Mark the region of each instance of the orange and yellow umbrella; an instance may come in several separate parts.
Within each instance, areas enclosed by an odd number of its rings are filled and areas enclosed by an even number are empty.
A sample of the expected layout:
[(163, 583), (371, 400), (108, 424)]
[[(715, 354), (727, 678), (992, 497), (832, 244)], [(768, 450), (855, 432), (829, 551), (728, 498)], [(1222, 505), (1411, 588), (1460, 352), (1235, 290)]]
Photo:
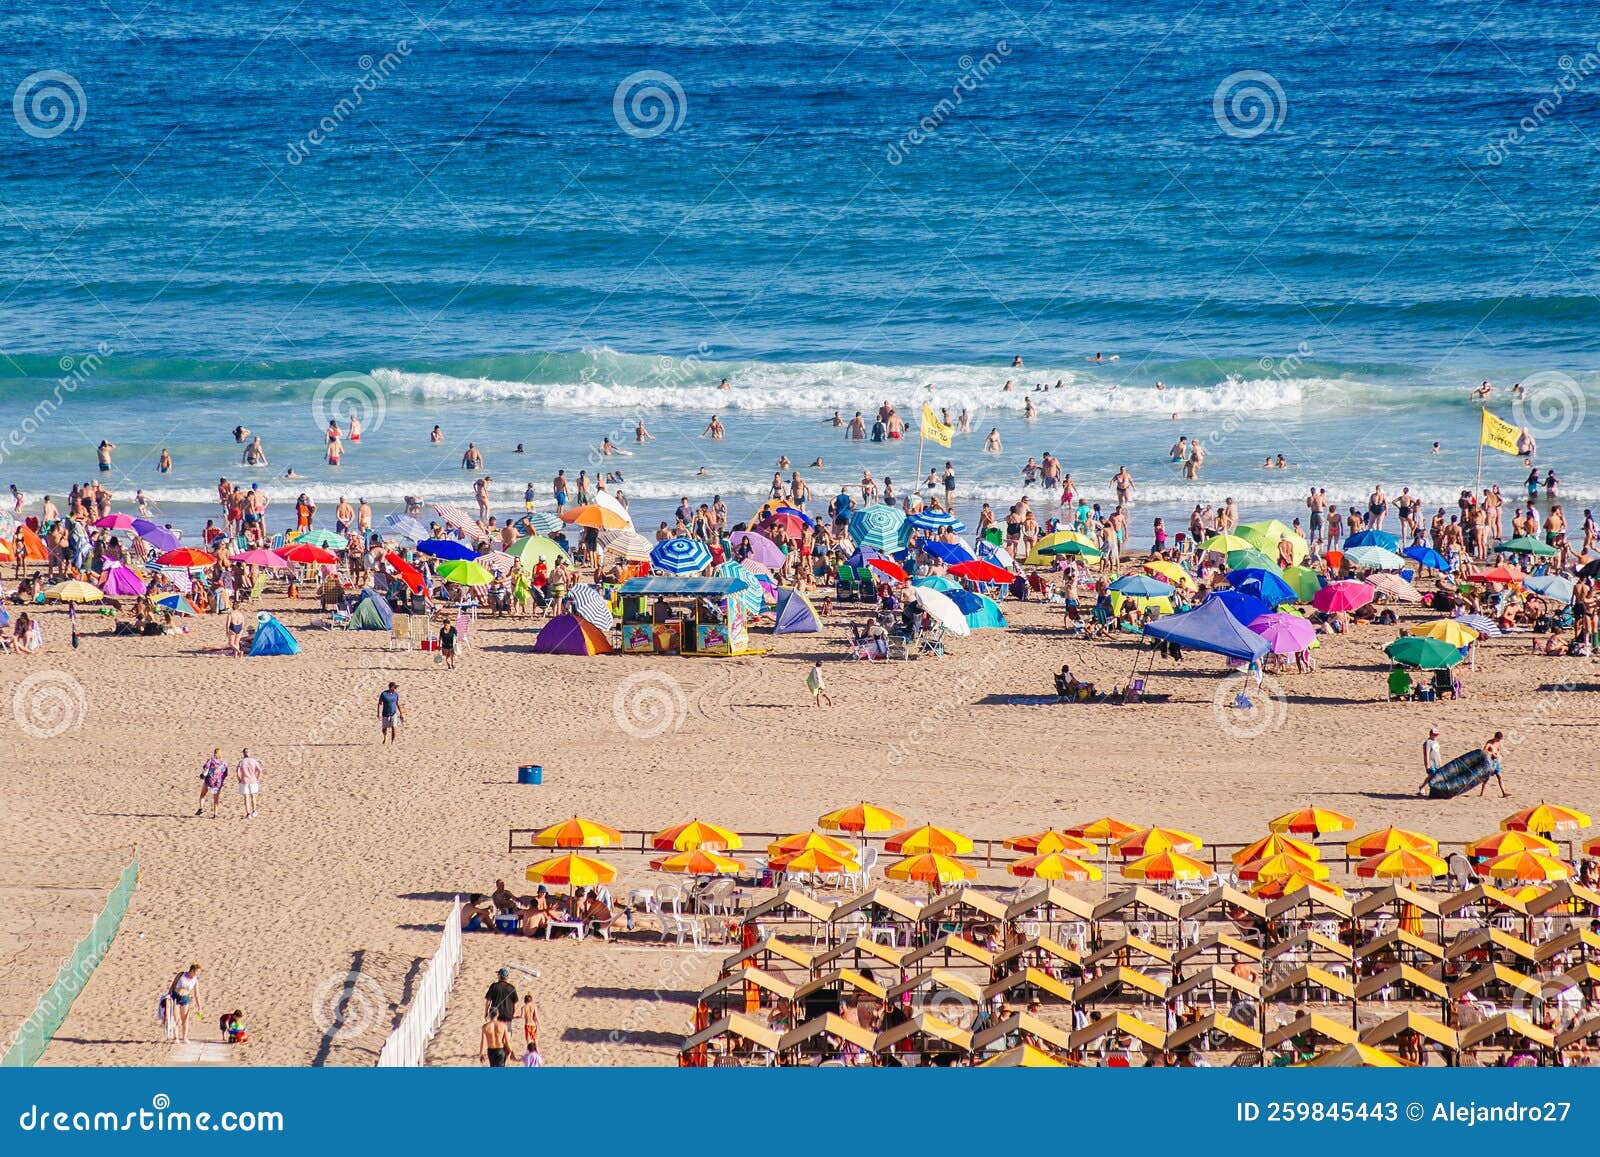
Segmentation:
[(629, 527), (629, 519), (604, 505), (592, 504), (574, 508), (560, 516), (564, 522), (594, 529), (624, 529)]
[(803, 851), (814, 850), (824, 851), (836, 857), (853, 859), (856, 853), (855, 849), (837, 838), (816, 832), (805, 832), (787, 836), (768, 845), (769, 856), (782, 857)]
[(923, 882), (933, 884), (948, 884), (976, 878), (976, 868), (945, 855), (936, 853), (924, 853), (907, 857), (896, 862), (887, 869), (886, 874), (891, 879)]
[(1558, 831), (1577, 830), (1591, 826), (1591, 817), (1573, 808), (1540, 802), (1540, 804), (1507, 817), (1500, 825), (1503, 830), (1514, 831), (1526, 831), (1542, 834)]
[(1438, 849), (1437, 841), (1421, 833), (1393, 827), (1388, 827), (1362, 836), (1346, 844), (1346, 853), (1353, 857), (1364, 858), (1399, 850), (1429, 853), (1436, 853)]
[(1003, 846), (1009, 849), (1036, 855), (1058, 852), (1073, 855), (1097, 851), (1097, 846), (1092, 842), (1062, 831), (1049, 829), (1036, 833), (1014, 836), (1003, 841)]
[(696, 848), (685, 851), (681, 851), (672, 856), (651, 861), (652, 870), (698, 876), (737, 874), (746, 867), (738, 860), (707, 849)]
[(590, 848), (619, 845), (623, 840), (618, 830), (597, 822), (575, 816), (571, 819), (548, 827), (535, 835), (533, 842), (535, 846), (555, 848)]
[(1583, 851), (1586, 856), (1600, 858), (1600, 838), (1596, 838), (1583, 845)]
[(860, 870), (853, 856), (838, 853), (822, 848), (809, 848), (770, 859), (769, 866), (772, 870), (794, 873), (833, 874), (846, 872), (853, 873)]
[(1148, 855), (1124, 865), (1122, 869), (1123, 877), (1161, 881), (1209, 878), (1215, 874), (1210, 865), (1174, 850), (1169, 850)]
[(860, 833), (879, 833), (891, 831), (905, 823), (905, 818), (898, 813), (863, 801), (831, 812), (820, 818), (819, 825), (822, 829)]
[(1272, 831), (1316, 836), (1334, 832), (1353, 830), (1356, 822), (1350, 817), (1329, 809), (1312, 806), (1306, 806), (1271, 820), (1268, 825)]
[(1320, 850), (1308, 842), (1275, 832), (1258, 840), (1232, 855), (1231, 859), (1236, 864), (1244, 864), (1282, 854), (1286, 854), (1310, 861), (1320, 860)]
[(580, 887), (588, 887), (611, 882), (616, 877), (616, 867), (599, 860), (569, 852), (565, 855), (533, 864), (526, 871), (525, 875), (528, 880), (550, 885)]
[(1098, 880), (1102, 878), (1102, 872), (1100, 868), (1059, 852), (1050, 852), (1018, 860), (1008, 865), (1007, 869), (1010, 874), (1021, 877), (1029, 877), (1047, 880)]
[(1137, 832), (1119, 841), (1116, 847), (1117, 852), (1126, 857), (1148, 856), (1165, 851), (1187, 852), (1203, 846), (1199, 837), (1179, 830), (1153, 826)]
[(1131, 824), (1116, 818), (1107, 816), (1065, 829), (1068, 834), (1099, 843), (1106, 844), (1118, 842), (1142, 830), (1138, 825)]
[(1573, 868), (1566, 861), (1532, 851), (1515, 851), (1475, 865), (1474, 870), (1478, 875), (1490, 878), (1521, 881), (1554, 881), (1569, 878), (1573, 873)]
[(1476, 839), (1464, 845), (1467, 856), (1482, 859), (1491, 859), (1511, 853), (1527, 851), (1555, 855), (1559, 850), (1558, 845), (1552, 841), (1531, 832), (1503, 830)]
[(1445, 875), (1449, 869), (1445, 860), (1428, 852), (1399, 847), (1392, 850), (1379, 853), (1361, 861), (1356, 867), (1356, 875), (1365, 878), (1431, 878)]
[(739, 835), (724, 827), (696, 819), (692, 819), (656, 833), (651, 840), (652, 848), (668, 851), (687, 851), (697, 849), (736, 850), (742, 847), (742, 840)]
[(885, 844), (885, 850), (890, 853), (909, 855), (932, 853), (948, 856), (966, 854), (973, 850), (974, 842), (964, 834), (930, 824), (926, 824), (920, 827), (901, 832), (890, 837)]
[(1240, 880), (1264, 882), (1295, 876), (1324, 880), (1329, 874), (1329, 869), (1323, 864), (1286, 853), (1281, 853), (1239, 866), (1236, 873)]
[(1339, 896), (1343, 894), (1343, 889), (1337, 885), (1324, 881), (1301, 875), (1291, 875), (1259, 883), (1251, 889), (1251, 895), (1265, 899), (1277, 899), (1301, 890), (1308, 890), (1332, 896)]

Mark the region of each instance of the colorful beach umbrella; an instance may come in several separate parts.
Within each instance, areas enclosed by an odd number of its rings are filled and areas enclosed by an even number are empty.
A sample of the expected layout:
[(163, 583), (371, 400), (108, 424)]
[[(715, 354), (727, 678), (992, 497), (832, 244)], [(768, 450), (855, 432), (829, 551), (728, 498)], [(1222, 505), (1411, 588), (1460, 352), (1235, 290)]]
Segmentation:
[(194, 616), (199, 613), (196, 607), (182, 594), (172, 593), (163, 596), (155, 601), (154, 606), (169, 613)]
[(519, 522), (535, 535), (548, 536), (561, 531), (565, 525), (560, 517), (553, 512), (543, 511), (534, 511), (525, 515)]
[(1145, 829), (1114, 817), (1106, 816), (1066, 828), (1068, 834), (1102, 844), (1116, 843)]
[(1529, 831), (1538, 834), (1545, 834), (1556, 831), (1579, 830), (1591, 826), (1590, 816), (1573, 808), (1542, 802), (1535, 806), (1516, 813), (1503, 821), (1500, 826), (1505, 831)]
[(674, 851), (685, 851), (697, 849), (722, 850), (739, 850), (742, 846), (742, 838), (736, 833), (724, 827), (697, 819), (693, 819), (656, 832), (651, 839), (651, 846), (659, 850)]
[(96, 528), (118, 531), (133, 530), (135, 520), (132, 516), (122, 513), (112, 513), (96, 520), (91, 524)]
[(570, 852), (565, 855), (533, 864), (526, 869), (525, 879), (547, 885), (580, 887), (592, 887), (609, 883), (615, 878), (617, 871), (614, 866), (599, 860)]
[(819, 818), (819, 826), (827, 830), (844, 831), (863, 834), (889, 832), (906, 823), (904, 816), (889, 809), (861, 801), (833, 811)]
[(1406, 632), (1413, 637), (1434, 639), (1451, 647), (1459, 649), (1468, 646), (1480, 637), (1480, 633), (1463, 622), (1455, 619), (1438, 619), (1412, 627)]
[(533, 839), (534, 845), (540, 847), (567, 848), (591, 848), (619, 845), (622, 841), (621, 833), (615, 829), (603, 824), (580, 817), (575, 817), (550, 826), (537, 833)]
[(1110, 589), (1127, 596), (1139, 598), (1168, 598), (1174, 593), (1175, 587), (1168, 582), (1143, 574), (1121, 576), (1110, 584)]
[(264, 569), (284, 569), (294, 565), (275, 551), (264, 548), (255, 548), (231, 557), (231, 561)]
[(599, 588), (591, 584), (581, 584), (570, 589), (568, 596), (572, 601), (574, 611), (578, 616), (603, 632), (610, 632), (616, 624), (611, 605)]
[(1175, 587), (1190, 591), (1197, 589), (1197, 582), (1180, 564), (1164, 560), (1155, 560), (1144, 563), (1144, 569), (1166, 581)]
[(823, 875), (859, 872), (859, 867), (852, 851), (836, 852), (821, 848), (808, 849), (768, 857), (771, 870), (797, 874), (819, 874)]
[(1312, 844), (1278, 832), (1274, 832), (1232, 854), (1231, 859), (1236, 864), (1245, 864), (1283, 854), (1291, 855), (1309, 861), (1320, 860), (1320, 851)]
[(905, 547), (907, 540), (905, 517), (898, 509), (881, 503), (864, 507), (852, 514), (848, 524), (849, 537), (858, 546), (866, 546), (890, 553), (897, 552)]
[(102, 601), (106, 593), (90, 583), (77, 580), (66, 580), (47, 588), (43, 593), (46, 600), (73, 603), (88, 603)]
[(961, 637), (969, 635), (972, 629), (967, 620), (965, 614), (950, 595), (928, 587), (912, 587), (912, 594), (927, 614), (953, 635)]
[(1300, 600), (1297, 592), (1278, 573), (1257, 567), (1230, 571), (1225, 578), (1234, 589), (1258, 599), (1271, 607)]
[(654, 544), (630, 526), (622, 529), (603, 531), (599, 534), (597, 541), (600, 548), (609, 556), (616, 556), (630, 562), (647, 562)]
[(401, 579), (413, 593), (419, 593), (426, 588), (426, 581), (420, 570), (394, 552), (386, 552), (385, 561), (390, 571)]
[(1477, 875), (1488, 878), (1532, 882), (1547, 882), (1565, 879), (1573, 875), (1573, 867), (1565, 861), (1537, 851), (1525, 850), (1511, 852), (1475, 864), (1473, 870)]
[(1343, 888), (1329, 882), (1301, 875), (1288, 876), (1260, 882), (1251, 888), (1250, 895), (1264, 899), (1278, 899), (1302, 890), (1307, 890), (1330, 896), (1343, 896)]
[(315, 529), (295, 536), (293, 542), (304, 543), (334, 551), (338, 551), (346, 549), (348, 545), (347, 537), (325, 529)]
[(523, 569), (531, 572), (541, 560), (552, 567), (561, 561), (570, 560), (567, 551), (557, 542), (541, 534), (533, 534), (519, 539), (506, 548), (505, 552), (520, 563)]
[(1310, 622), (1297, 615), (1281, 612), (1275, 612), (1256, 618), (1247, 624), (1249, 630), (1263, 637), (1269, 644), (1271, 654), (1293, 654), (1309, 649), (1316, 640), (1316, 631)]
[(1371, 856), (1357, 864), (1355, 871), (1359, 877), (1394, 879), (1431, 878), (1445, 875), (1449, 870), (1445, 860), (1432, 853), (1400, 848)]
[(156, 564), (163, 567), (172, 567), (186, 569), (200, 569), (214, 564), (216, 560), (214, 556), (204, 551), (189, 547), (181, 547), (176, 549), (170, 550), (158, 557)]
[(651, 870), (697, 876), (733, 875), (745, 870), (745, 865), (740, 861), (707, 849), (696, 848), (678, 852), (671, 856), (650, 861)]
[(1231, 534), (1223, 533), (1214, 535), (1198, 544), (1198, 549), (1203, 552), (1227, 554), (1237, 551), (1253, 551), (1258, 550), (1249, 539)]
[(1559, 552), (1538, 538), (1530, 536), (1519, 536), (1496, 544), (1491, 548), (1495, 553), (1510, 554), (1521, 554), (1548, 557), (1555, 556)]
[(1464, 576), (1468, 582), (1490, 584), (1511, 585), (1523, 581), (1527, 576), (1522, 570), (1510, 564), (1502, 564)]
[(1309, 805), (1270, 820), (1268, 826), (1274, 832), (1317, 836), (1334, 832), (1351, 830), (1356, 826), (1353, 818), (1335, 811)]
[(563, 522), (592, 529), (615, 530), (631, 527), (632, 522), (630, 517), (609, 505), (597, 502), (573, 508), (560, 516)]
[(451, 560), (440, 564), (436, 569), (436, 573), (446, 581), (469, 587), (484, 586), (492, 582), (494, 577), (490, 570), (477, 561), (459, 560)]
[(1347, 557), (1352, 550), (1363, 548), (1375, 548), (1390, 552), (1396, 552), (1399, 548), (1399, 541), (1396, 536), (1388, 532), (1376, 529), (1370, 529), (1357, 532), (1345, 538), (1342, 547)]
[(1368, 575), (1366, 580), (1376, 592), (1392, 601), (1419, 605), (1423, 600), (1423, 596), (1411, 583), (1396, 573), (1385, 572)]
[(1464, 846), (1467, 856), (1477, 859), (1491, 859), (1514, 852), (1531, 852), (1553, 855), (1559, 854), (1559, 846), (1554, 842), (1535, 833), (1523, 831), (1501, 830), (1471, 841)]
[[(476, 557), (476, 552), (468, 545), (460, 541), (452, 539), (426, 539), (416, 544), (417, 552), (439, 560), (455, 560), (470, 561)], [(285, 557), (291, 557), (286, 549), (283, 553)]]
[(1322, 576), (1312, 569), (1302, 566), (1291, 566), (1283, 570), (1283, 580), (1294, 590), (1300, 602), (1311, 603), (1316, 594), (1325, 584)]
[(732, 532), (729, 536), (729, 542), (735, 558), (739, 558), (743, 551), (742, 547), (749, 545), (748, 557), (770, 569), (777, 569), (785, 563), (787, 557), (784, 551), (771, 539), (762, 534), (752, 531), (740, 530)]
[(136, 596), (146, 593), (146, 583), (137, 573), (127, 566), (114, 565), (106, 567), (102, 575), (100, 588), (105, 594), (113, 596)]
[(1418, 852), (1435, 853), (1438, 849), (1437, 841), (1424, 834), (1390, 826), (1356, 838), (1346, 843), (1346, 855), (1357, 858), (1367, 858), (1392, 851), (1403, 850)]
[(180, 536), (170, 529), (144, 518), (134, 518), (132, 526), (133, 531), (146, 543), (158, 550), (169, 551), (177, 549), (180, 544)]
[(897, 833), (886, 841), (885, 850), (890, 853), (908, 855), (931, 852), (947, 855), (960, 855), (970, 853), (974, 847), (974, 841), (963, 833), (929, 824)]
[(1370, 584), (1356, 580), (1343, 580), (1331, 583), (1316, 591), (1311, 601), (1314, 608), (1328, 614), (1353, 611), (1371, 602), (1376, 592)]
[(1008, 584), (1016, 579), (1016, 575), (987, 561), (973, 560), (955, 564), (949, 567), (950, 573), (967, 580), (980, 583), (993, 583)]
[(1210, 878), (1216, 874), (1208, 864), (1179, 852), (1170, 850), (1148, 855), (1124, 865), (1121, 873), (1125, 878), (1159, 881), (1171, 881)]
[[(909, 577), (905, 569), (893, 560), (886, 558), (872, 558), (867, 560), (867, 565), (873, 570), (891, 580), (902, 583), (907, 582)], [(976, 564), (960, 564), (964, 565), (978, 565)]]
[(767, 850), (770, 857), (784, 857), (811, 850), (823, 851), (833, 855), (852, 859), (856, 850), (848, 844), (834, 837), (818, 832), (805, 832), (786, 836), (769, 844)]
[(670, 575), (695, 575), (712, 565), (712, 554), (706, 544), (697, 539), (685, 536), (670, 538), (657, 542), (650, 552), (650, 564), (655, 571)]
[(1012, 862), (1007, 867), (1008, 873), (1019, 877), (1055, 880), (1095, 881), (1102, 878), (1103, 873), (1100, 868), (1068, 855), (1058, 852), (1048, 852)]
[(897, 861), (886, 870), (885, 875), (890, 879), (943, 885), (974, 879), (977, 874), (976, 868), (945, 855), (936, 853), (922, 853)]
[(1558, 575), (1533, 575), (1524, 580), (1524, 589), (1564, 605), (1572, 604), (1574, 596), (1574, 584), (1571, 579)]
[(1170, 851), (1187, 852), (1203, 846), (1201, 839), (1193, 834), (1174, 829), (1153, 826), (1133, 833), (1117, 842), (1116, 851), (1124, 857), (1148, 856), (1159, 852)]
[(386, 523), (399, 535), (415, 543), (427, 540), (431, 535), (430, 529), (418, 519), (413, 516), (401, 513), (392, 513), (385, 516)]
[(1443, 573), (1452, 570), (1449, 560), (1430, 547), (1419, 545), (1409, 547), (1400, 552), (1402, 556), (1414, 562), (1421, 568)]
[(338, 556), (324, 548), (305, 543), (295, 543), (278, 552), (284, 559), (292, 563), (332, 565), (338, 563)]
[(1315, 879), (1325, 879), (1330, 873), (1328, 868), (1321, 863), (1288, 853), (1280, 853), (1240, 864), (1235, 870), (1239, 880), (1263, 882), (1297, 876)]
[(1493, 619), (1481, 614), (1471, 613), (1454, 615), (1455, 620), (1478, 632), (1481, 637), (1488, 638), (1502, 637), (1504, 633)]
[(1384, 648), (1384, 653), (1398, 664), (1425, 670), (1448, 669), (1464, 660), (1460, 649), (1434, 638), (1406, 636), (1395, 640)]
[(1048, 829), (1040, 832), (1010, 837), (1003, 841), (1003, 847), (1033, 855), (1038, 855), (1058, 852), (1073, 855), (1098, 852), (1098, 846), (1093, 842), (1063, 831)]

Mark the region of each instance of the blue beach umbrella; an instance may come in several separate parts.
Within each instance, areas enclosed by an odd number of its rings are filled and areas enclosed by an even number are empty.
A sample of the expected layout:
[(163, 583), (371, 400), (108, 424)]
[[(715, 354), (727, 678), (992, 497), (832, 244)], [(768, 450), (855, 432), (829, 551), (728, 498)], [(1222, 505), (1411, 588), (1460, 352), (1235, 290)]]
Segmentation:
[(947, 543), (925, 540), (919, 544), (921, 552), (938, 559), (948, 566), (967, 561), (974, 561), (974, 555), (961, 543)]
[(927, 587), (944, 592), (950, 592), (964, 589), (959, 582), (947, 575), (921, 575), (912, 579), (912, 585), (918, 587)]
[(859, 546), (868, 546), (888, 552), (897, 552), (906, 546), (908, 538), (905, 516), (898, 509), (882, 504), (874, 504), (856, 512), (850, 518), (848, 526), (850, 538)]
[(950, 528), (961, 534), (965, 529), (965, 524), (949, 513), (937, 511), (922, 511), (910, 516), (908, 520), (911, 526), (919, 530), (935, 532)]
[(740, 563), (733, 561), (727, 561), (717, 568), (718, 575), (740, 580), (746, 585), (735, 596), (749, 615), (759, 615), (764, 608), (765, 594), (756, 574)]
[(1458, 621), (1478, 632), (1483, 637), (1488, 638), (1501, 637), (1504, 633), (1493, 619), (1484, 615), (1470, 613), (1456, 616)]
[(1111, 583), (1110, 589), (1126, 595), (1138, 598), (1157, 598), (1171, 596), (1174, 590), (1172, 585), (1143, 574), (1135, 574), (1121, 577)]
[(591, 584), (582, 584), (572, 588), (569, 593), (575, 613), (599, 629), (608, 632), (614, 628), (615, 621), (611, 606), (598, 587)]
[(1238, 590), (1228, 590), (1210, 594), (1202, 604), (1215, 602), (1221, 604), (1241, 624), (1249, 623), (1272, 612), (1273, 608), (1262, 600)]
[(1409, 547), (1400, 552), (1402, 556), (1413, 561), (1423, 568), (1446, 573), (1452, 569), (1449, 560), (1430, 547), (1419, 545)]
[(431, 532), (426, 525), (411, 515), (391, 513), (384, 518), (387, 524), (400, 535), (415, 542), (425, 541), (430, 537)]
[(171, 613), (183, 615), (197, 615), (199, 612), (187, 598), (180, 594), (168, 594), (155, 601), (155, 606)]
[(1525, 588), (1562, 604), (1571, 604), (1574, 596), (1574, 585), (1570, 579), (1554, 575), (1533, 575), (1522, 581)]
[(782, 506), (775, 509), (772, 513), (790, 515), (799, 519), (807, 526), (814, 529), (816, 524), (814, 518), (797, 508), (790, 506)]
[(478, 556), (470, 547), (456, 540), (444, 539), (426, 539), (417, 542), (417, 551), (421, 553), (440, 560), (473, 560)]
[(974, 630), (985, 629), (1004, 629), (1007, 623), (997, 603), (993, 600), (962, 588), (947, 591), (948, 596), (959, 608), (969, 627)]
[(1381, 530), (1372, 529), (1358, 532), (1349, 536), (1344, 540), (1343, 549), (1347, 552), (1354, 548), (1367, 547), (1377, 547), (1390, 552), (1397, 552), (1399, 544), (1398, 539), (1395, 535)]
[(1270, 606), (1275, 607), (1282, 603), (1299, 601), (1299, 594), (1282, 577), (1264, 569), (1255, 568), (1232, 571), (1227, 576), (1227, 580), (1236, 590), (1259, 599)]
[(653, 569), (671, 575), (687, 575), (698, 574), (711, 564), (712, 556), (708, 547), (697, 539), (686, 537), (675, 537), (658, 542), (650, 551), (650, 561)]

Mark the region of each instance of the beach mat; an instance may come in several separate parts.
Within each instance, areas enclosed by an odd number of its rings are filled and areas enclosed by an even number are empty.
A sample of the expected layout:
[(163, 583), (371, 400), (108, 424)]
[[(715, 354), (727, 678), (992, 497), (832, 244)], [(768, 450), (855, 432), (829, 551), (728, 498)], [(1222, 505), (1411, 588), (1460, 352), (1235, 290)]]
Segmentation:
[(1486, 781), (1493, 773), (1492, 759), (1480, 748), (1469, 752), (1441, 766), (1430, 774), (1428, 780), (1428, 799), (1446, 799), (1455, 797)]

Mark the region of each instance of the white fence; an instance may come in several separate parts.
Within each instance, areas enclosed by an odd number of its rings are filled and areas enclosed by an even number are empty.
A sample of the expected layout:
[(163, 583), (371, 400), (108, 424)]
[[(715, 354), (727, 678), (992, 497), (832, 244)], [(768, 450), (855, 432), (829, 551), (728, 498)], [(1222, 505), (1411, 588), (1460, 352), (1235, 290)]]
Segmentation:
[(419, 1067), (423, 1065), (426, 1049), (443, 1021), (449, 996), (461, 964), (462, 934), (462, 903), (458, 895), (449, 911), (440, 944), (417, 990), (417, 995), (398, 1026), (385, 1041), (376, 1064), (380, 1067)]

